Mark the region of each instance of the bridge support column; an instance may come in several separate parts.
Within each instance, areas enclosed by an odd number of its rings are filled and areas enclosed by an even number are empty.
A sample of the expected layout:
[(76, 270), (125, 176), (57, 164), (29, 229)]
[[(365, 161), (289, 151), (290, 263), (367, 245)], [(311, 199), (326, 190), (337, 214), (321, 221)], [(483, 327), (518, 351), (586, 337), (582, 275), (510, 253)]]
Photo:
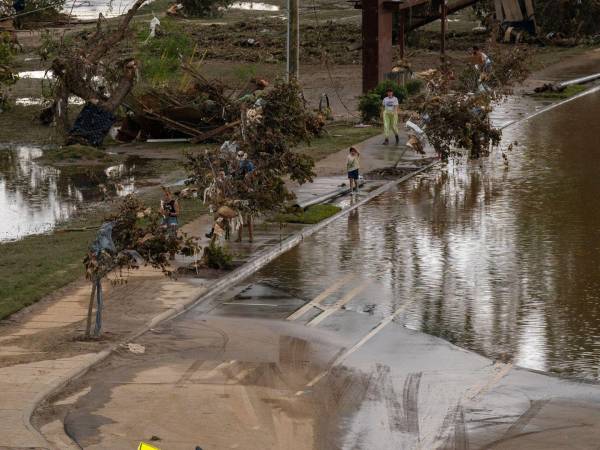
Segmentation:
[(362, 47), (363, 79), (363, 92), (367, 92), (377, 86), (378, 83), (384, 79), (384, 74), (391, 71), (392, 67), (392, 9), (384, 6), (384, 0), (362, 0), (362, 35), (363, 43)]

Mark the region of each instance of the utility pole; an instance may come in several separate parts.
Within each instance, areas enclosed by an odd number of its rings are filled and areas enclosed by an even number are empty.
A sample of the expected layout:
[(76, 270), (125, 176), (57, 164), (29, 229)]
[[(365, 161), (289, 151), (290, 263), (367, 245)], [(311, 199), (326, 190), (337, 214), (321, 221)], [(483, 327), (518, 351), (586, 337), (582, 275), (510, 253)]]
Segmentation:
[(406, 21), (407, 15), (406, 10), (400, 10), (398, 17), (398, 42), (400, 54), (400, 57), (403, 61), (405, 57), (405, 41), (406, 25)]
[(299, 52), (300, 38), (299, 15), (299, 0), (287, 0), (288, 16), (287, 39), (287, 80), (295, 79), (299, 80)]
[(441, 55), (442, 61), (445, 61), (446, 40), (447, 20), (447, 0), (441, 0), (441, 9), (440, 13), (441, 19)]

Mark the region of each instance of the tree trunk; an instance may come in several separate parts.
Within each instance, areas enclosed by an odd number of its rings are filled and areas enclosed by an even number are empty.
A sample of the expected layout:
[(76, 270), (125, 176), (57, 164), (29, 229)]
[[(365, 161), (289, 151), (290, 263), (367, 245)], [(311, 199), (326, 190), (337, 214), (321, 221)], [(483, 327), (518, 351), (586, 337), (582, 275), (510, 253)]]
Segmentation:
[(86, 338), (89, 338), (91, 334), (91, 330), (93, 311), (93, 306), (95, 298), (96, 290), (96, 281), (95, 278), (92, 282), (92, 288), (88, 309), (87, 321), (85, 335)]

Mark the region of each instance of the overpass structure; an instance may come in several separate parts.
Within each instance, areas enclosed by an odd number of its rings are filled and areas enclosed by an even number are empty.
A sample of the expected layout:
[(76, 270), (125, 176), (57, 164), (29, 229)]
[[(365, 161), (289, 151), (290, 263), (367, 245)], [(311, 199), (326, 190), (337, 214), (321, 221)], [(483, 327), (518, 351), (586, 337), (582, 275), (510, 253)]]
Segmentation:
[(445, 52), (445, 42), (447, 15), (474, 4), (480, 0), (362, 0), (355, 3), (355, 7), (362, 9), (362, 34), (363, 92), (367, 92), (375, 87), (380, 81), (384, 79), (384, 75), (392, 70), (392, 45), (393, 15), (398, 14), (398, 42), (401, 57), (404, 57), (405, 36), (407, 32), (437, 20), (441, 18), (441, 43), (440, 50), (442, 57)]

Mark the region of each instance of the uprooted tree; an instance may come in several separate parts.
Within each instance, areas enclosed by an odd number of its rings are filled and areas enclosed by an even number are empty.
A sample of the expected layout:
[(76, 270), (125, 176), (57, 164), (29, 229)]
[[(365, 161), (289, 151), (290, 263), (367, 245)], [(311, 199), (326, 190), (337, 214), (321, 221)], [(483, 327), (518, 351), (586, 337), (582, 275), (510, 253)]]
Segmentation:
[[(107, 24), (101, 14), (94, 30), (83, 34), (72, 45), (60, 45), (51, 66), (56, 82), (54, 86), (54, 100), (51, 112), (67, 138), (68, 144), (83, 140), (87, 144), (99, 145), (115, 120), (114, 112), (133, 88), (137, 72), (137, 62), (129, 57), (123, 57), (121, 43), (128, 34), (131, 21), (137, 11), (146, 0), (137, 0), (115, 29)], [(71, 129), (68, 115), (70, 94), (83, 98), (86, 104)]]
[(97, 337), (102, 332), (103, 299), (102, 281), (113, 273), (113, 283), (125, 282), (122, 271), (128, 269), (136, 269), (143, 265), (148, 265), (161, 270), (168, 276), (172, 275), (169, 263), (169, 255), (177, 253), (189, 256), (195, 255), (200, 251), (196, 240), (180, 232), (175, 232), (162, 224), (164, 218), (160, 212), (146, 207), (140, 199), (130, 195), (124, 199), (117, 212), (106, 220), (100, 228), (96, 237), (84, 259), (86, 277), (92, 284), (85, 336), (89, 338), (92, 334), (92, 324), (94, 304), (96, 305), (96, 319), (93, 335)]
[[(254, 216), (283, 207), (293, 196), (286, 186), (284, 176), (298, 183), (312, 182), (314, 162), (309, 156), (291, 151), (293, 146), (302, 141), (307, 141), (319, 134), (323, 124), (322, 119), (308, 111), (301, 96), (300, 86), (294, 81), (289, 83), (279, 82), (252, 101), (240, 99), (241, 120), (230, 141), (221, 147), (187, 155), (186, 167), (192, 184), (204, 193), (204, 197), (215, 213), (224, 206), (235, 212), (239, 220), (250, 219)], [(244, 163), (239, 154), (253, 163), (253, 171), (244, 170)]]
[(493, 104), (497, 104), (510, 94), (514, 85), (524, 80), (528, 74), (529, 58), (527, 50), (523, 47), (490, 45), (486, 51), (494, 62), (489, 70), (476, 69), (472, 64), (465, 67), (454, 67), (450, 64), (442, 65), (441, 69), (428, 71), (423, 77), (427, 80), (426, 87), (422, 93), (410, 99), (407, 106), (422, 126), (425, 136), (441, 158), (446, 159), (453, 154), (460, 155), (465, 150), (472, 159), (488, 155), (491, 147), (498, 146), (501, 140), (502, 132), (491, 123), (490, 114)]

